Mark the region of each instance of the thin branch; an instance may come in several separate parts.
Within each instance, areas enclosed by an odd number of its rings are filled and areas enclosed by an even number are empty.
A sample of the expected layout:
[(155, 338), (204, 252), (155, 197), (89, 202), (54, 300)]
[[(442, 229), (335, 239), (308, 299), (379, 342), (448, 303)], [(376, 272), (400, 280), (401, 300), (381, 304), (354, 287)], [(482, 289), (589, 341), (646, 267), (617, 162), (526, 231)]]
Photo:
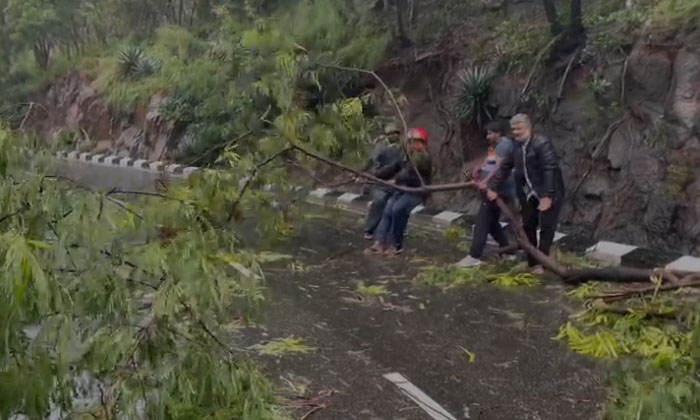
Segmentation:
[[(185, 162), (185, 165), (190, 165), (196, 162), (215, 151), (222, 149), (234, 144), (253, 133), (253, 130), (249, 130), (231, 140), (226, 142), (215, 145), (209, 149), (195, 157)], [(269, 107), (265, 113), (261, 119), (265, 117), (269, 111)]]
[(530, 72), (526, 83), (521, 92), (521, 97), (525, 96), (531, 85), (539, 65), (547, 51), (561, 38), (561, 35), (555, 35), (551, 40), (538, 54), (535, 62)]
[(409, 187), (397, 185), (392, 182), (378, 178), (370, 174), (356, 170), (344, 164), (340, 163), (297, 145), (291, 147), (310, 157), (337, 168), (353, 174), (361, 178), (364, 178), (374, 182), (403, 192), (412, 193), (421, 193), (442, 192), (460, 190), (469, 188), (473, 188), (476, 184), (473, 182), (468, 182), (434, 185), (428, 185), (421, 187)]
[[(356, 72), (369, 75), (378, 81), (389, 96), (400, 118), (404, 131), (404, 135), (408, 135), (408, 125), (398, 103), (398, 102), (388, 86), (374, 71), (364, 69), (349, 67), (331, 65), (315, 62), (319, 66), (338, 70)], [(405, 143), (401, 142), (401, 145), (406, 155), (422, 186), (426, 186), (425, 182), (412, 159), (411, 155)]]
[(142, 215), (131, 209), (123, 203), (115, 199), (108, 196), (104, 196), (104, 198), (111, 202), (119, 207), (135, 216), (141, 220), (143, 220), (144, 219)]
[(552, 113), (553, 115), (557, 112), (560, 102), (563, 98), (563, 93), (569, 74), (573, 67), (573, 63), (578, 56), (581, 50), (580, 46), (574, 53), (568, 63), (562, 78), (557, 95)]
[(31, 102), (29, 108), (20, 125), (19, 130), (23, 130), (24, 127), (33, 110), (35, 103), (33, 102)]
[(174, 197), (159, 193), (148, 192), (136, 191), (129, 191), (113, 189), (106, 194), (106, 196), (113, 195), (136, 195), (143, 196), (156, 197), (176, 201), (183, 203), (186, 201)]
[(626, 93), (626, 79), (628, 68), (628, 58), (626, 58), (623, 65), (621, 77), (621, 85), (620, 100), (620, 104), (624, 106), (625, 99)]
[(573, 191), (571, 195), (573, 198), (592, 171), (596, 161), (600, 156), (614, 133), (626, 120), (629, 117), (626, 115), (621, 118), (613, 122), (608, 128), (606, 132), (594, 149), (591, 158), (591, 164), (589, 168), (579, 180), (572, 191)]
[[(252, 170), (241, 187), (237, 199), (232, 203), (232, 208), (236, 208), (240, 203), (244, 195), (248, 189), (251, 183), (256, 176), (260, 169), (267, 165), (279, 157), (293, 149), (288, 147), (268, 157), (256, 165)], [(230, 214), (229, 218), (232, 216)]]

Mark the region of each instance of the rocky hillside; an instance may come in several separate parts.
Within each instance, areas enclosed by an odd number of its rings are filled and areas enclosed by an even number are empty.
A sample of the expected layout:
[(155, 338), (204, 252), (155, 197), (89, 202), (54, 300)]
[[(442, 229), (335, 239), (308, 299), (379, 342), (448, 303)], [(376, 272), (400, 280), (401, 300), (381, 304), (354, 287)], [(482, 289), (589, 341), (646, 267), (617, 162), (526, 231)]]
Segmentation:
[(36, 108), (29, 121), (29, 125), (38, 130), (43, 138), (60, 144), (66, 148), (153, 160), (170, 161), (180, 138), (175, 129), (175, 124), (162, 118), (160, 112), (169, 99), (165, 96), (155, 95), (128, 115), (122, 115), (110, 109), (103, 95), (94, 87), (92, 78), (75, 71), (53, 83), (39, 99), (41, 106)]

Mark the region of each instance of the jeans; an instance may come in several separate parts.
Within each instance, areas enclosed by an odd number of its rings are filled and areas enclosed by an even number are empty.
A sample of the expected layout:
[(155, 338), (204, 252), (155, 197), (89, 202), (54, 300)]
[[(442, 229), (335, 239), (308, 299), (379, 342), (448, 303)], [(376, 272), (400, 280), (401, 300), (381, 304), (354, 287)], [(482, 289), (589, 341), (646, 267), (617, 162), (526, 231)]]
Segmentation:
[(375, 188), (372, 191), (371, 202), (365, 220), (364, 231), (366, 234), (373, 235), (379, 224), (382, 218), (383, 213), (387, 203), (393, 192), (394, 191)]
[(385, 208), (382, 219), (377, 229), (376, 240), (387, 246), (393, 246), (397, 249), (403, 248), (403, 241), (409, 218), (412, 210), (422, 202), (422, 197), (411, 194), (397, 192), (392, 195)]
[(501, 210), (494, 202), (490, 201), (483, 196), (481, 205), (477, 215), (470, 251), (470, 256), (477, 259), (481, 259), (486, 244), (489, 233), (502, 248), (508, 245), (508, 238), (500, 223)]
[[(546, 255), (549, 255), (551, 247), (554, 241), (555, 232), (562, 204), (562, 200), (559, 198), (552, 199), (552, 206), (546, 212), (540, 212), (538, 208), (540, 202), (536, 198), (532, 198), (522, 203), (522, 217), (524, 230), (530, 242)], [(533, 267), (539, 264), (532, 256), (528, 255), (528, 266)], [(537, 230), (540, 227), (539, 246), (538, 245)]]

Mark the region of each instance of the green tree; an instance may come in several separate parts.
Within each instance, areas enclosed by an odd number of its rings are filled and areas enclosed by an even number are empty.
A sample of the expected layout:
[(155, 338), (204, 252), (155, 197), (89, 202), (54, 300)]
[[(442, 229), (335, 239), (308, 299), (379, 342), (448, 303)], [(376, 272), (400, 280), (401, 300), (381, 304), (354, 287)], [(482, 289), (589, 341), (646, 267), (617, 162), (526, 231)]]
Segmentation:
[[(259, 283), (261, 274), (255, 253), (242, 247), (225, 216), (233, 205), (242, 210), (255, 208), (256, 215), (275, 215), (268, 209), (269, 197), (251, 186), (247, 195), (241, 197), (237, 186), (242, 174), (252, 169), (252, 163), (228, 151), (227, 158), (237, 163), (224, 173), (207, 172), (187, 186), (170, 191), (167, 196), (140, 198), (128, 194), (92, 192), (47, 175), (34, 157), (31, 172), (26, 172), (31, 162), (15, 147), (20, 141), (3, 129), (0, 133), (0, 318), (4, 333), (0, 337), (0, 419), (23, 413), (31, 419), (45, 419), (51, 410), (76, 419), (89, 414), (102, 419), (141, 418), (140, 412), (154, 419), (246, 418), (251, 420), (278, 419), (270, 386), (226, 336), (236, 317), (261, 298)], [(265, 226), (279, 225), (270, 217), (264, 218)]]

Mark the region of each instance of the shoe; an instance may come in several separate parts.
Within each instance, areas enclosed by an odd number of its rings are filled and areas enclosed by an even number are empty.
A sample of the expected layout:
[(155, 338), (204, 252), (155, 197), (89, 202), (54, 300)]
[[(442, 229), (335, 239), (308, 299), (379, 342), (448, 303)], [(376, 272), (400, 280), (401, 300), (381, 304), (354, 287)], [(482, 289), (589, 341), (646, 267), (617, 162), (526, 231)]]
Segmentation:
[(364, 239), (367, 240), (372, 240), (374, 239), (373, 234), (365, 233), (364, 235)]
[(385, 251), (385, 246), (378, 242), (375, 242), (372, 246), (364, 250), (365, 255), (376, 255), (383, 254)]
[(481, 260), (468, 255), (460, 261), (453, 265), (456, 267), (459, 268), (470, 268), (479, 266), (483, 264), (483, 260), (482, 262)]
[(534, 275), (538, 275), (538, 276), (546, 274), (545, 273), (545, 271), (543, 267), (539, 265), (537, 266), (536, 266), (531, 269), (531, 273)]
[(395, 256), (399, 255), (403, 253), (403, 248), (398, 248), (391, 246), (393, 247), (389, 247), (385, 252), (386, 255), (389, 256)]

